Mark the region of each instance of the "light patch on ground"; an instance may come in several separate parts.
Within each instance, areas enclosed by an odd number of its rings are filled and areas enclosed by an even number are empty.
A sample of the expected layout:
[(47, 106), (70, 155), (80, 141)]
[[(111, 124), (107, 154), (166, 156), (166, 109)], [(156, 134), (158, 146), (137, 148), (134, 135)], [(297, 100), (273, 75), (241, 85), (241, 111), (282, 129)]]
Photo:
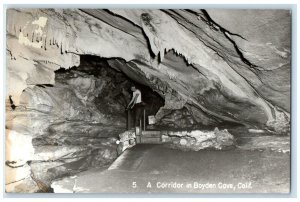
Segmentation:
[(51, 184), (51, 189), (52, 187), (55, 191), (55, 193), (71, 193), (75, 192), (73, 191), (74, 185), (73, 187), (74, 181), (70, 181), (69, 178), (66, 178), (67, 185), (61, 185), (61, 183), (57, 182), (56, 181)]

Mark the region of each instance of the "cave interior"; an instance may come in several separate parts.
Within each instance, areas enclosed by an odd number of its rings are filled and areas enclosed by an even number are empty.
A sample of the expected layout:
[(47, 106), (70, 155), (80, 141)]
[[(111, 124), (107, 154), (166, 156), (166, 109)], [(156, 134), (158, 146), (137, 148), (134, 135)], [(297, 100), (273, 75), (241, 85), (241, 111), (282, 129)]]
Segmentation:
[[(290, 39), (291, 13), (287, 10), (236, 10), (232, 11), (208, 9), (151, 9), (22, 9), (12, 8), (7, 10), (7, 43), (6, 47), (7, 75), (5, 135), (6, 139), (6, 192), (53, 192), (53, 182), (92, 169), (107, 169), (127, 150), (141, 143), (140, 136), (144, 136), (144, 144), (164, 144), (174, 150), (163, 150), (171, 156), (178, 151), (199, 152), (200, 154), (191, 153), (191, 160), (193, 155), (202, 155), (201, 151), (212, 159), (221, 157), (220, 153), (213, 153), (220, 150), (234, 162), (239, 153), (255, 150), (254, 155), (261, 157), (256, 151), (265, 150), (277, 151), (270, 156), (274, 157), (280, 152), (281, 163), (288, 161), (290, 139), (291, 49)], [(128, 112), (126, 108), (133, 94), (130, 89), (133, 84), (142, 92), (142, 99), (145, 104), (145, 115), (146, 131), (137, 132), (136, 128), (127, 130)], [(284, 182), (282, 186), (286, 186), (289, 178), (287, 172), (282, 172)], [(155, 124), (149, 123), (150, 117), (155, 119)], [(257, 167), (264, 165), (264, 159)], [(271, 169), (275, 165), (267, 165)], [(205, 151), (215, 151), (210, 154)]]

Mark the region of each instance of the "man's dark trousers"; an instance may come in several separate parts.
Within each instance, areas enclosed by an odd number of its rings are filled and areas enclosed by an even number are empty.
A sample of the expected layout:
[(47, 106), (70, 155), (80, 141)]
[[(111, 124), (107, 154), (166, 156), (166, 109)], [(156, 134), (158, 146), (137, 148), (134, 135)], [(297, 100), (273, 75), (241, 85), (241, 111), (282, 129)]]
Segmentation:
[(135, 104), (133, 108), (134, 118), (134, 123), (135, 125), (133, 126), (139, 126), (139, 121), (140, 121), (142, 117), (142, 113), (144, 108), (144, 104), (142, 103), (138, 103), (136, 104)]

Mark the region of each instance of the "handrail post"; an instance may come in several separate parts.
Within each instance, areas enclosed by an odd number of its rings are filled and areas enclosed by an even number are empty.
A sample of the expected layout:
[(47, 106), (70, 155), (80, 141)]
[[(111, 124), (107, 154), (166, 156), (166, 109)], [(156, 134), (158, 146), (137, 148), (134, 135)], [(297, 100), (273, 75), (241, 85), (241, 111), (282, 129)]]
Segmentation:
[(127, 130), (130, 130), (132, 125), (132, 124), (131, 121), (132, 123), (131, 118), (132, 118), (131, 115), (130, 109), (128, 109), (127, 112)]

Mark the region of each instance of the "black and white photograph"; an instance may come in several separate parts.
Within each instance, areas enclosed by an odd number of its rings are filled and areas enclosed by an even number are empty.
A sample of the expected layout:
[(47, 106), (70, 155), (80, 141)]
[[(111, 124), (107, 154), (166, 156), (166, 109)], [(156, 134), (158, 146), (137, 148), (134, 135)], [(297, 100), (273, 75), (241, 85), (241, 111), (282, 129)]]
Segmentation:
[(5, 99), (5, 140), (2, 146), (5, 150), (4, 162), (5, 194), (27, 193), (70, 194), (70, 198), (78, 194), (145, 194), (149, 196), (159, 194), (289, 194), (291, 190), (291, 136), (295, 135), (291, 129), (292, 74), (293, 70), (292, 63), (292, 8), (225, 8), (209, 7), (153, 8), (145, 6), (140, 8), (70, 6), (28, 7), (10, 5), (5, 11)]

